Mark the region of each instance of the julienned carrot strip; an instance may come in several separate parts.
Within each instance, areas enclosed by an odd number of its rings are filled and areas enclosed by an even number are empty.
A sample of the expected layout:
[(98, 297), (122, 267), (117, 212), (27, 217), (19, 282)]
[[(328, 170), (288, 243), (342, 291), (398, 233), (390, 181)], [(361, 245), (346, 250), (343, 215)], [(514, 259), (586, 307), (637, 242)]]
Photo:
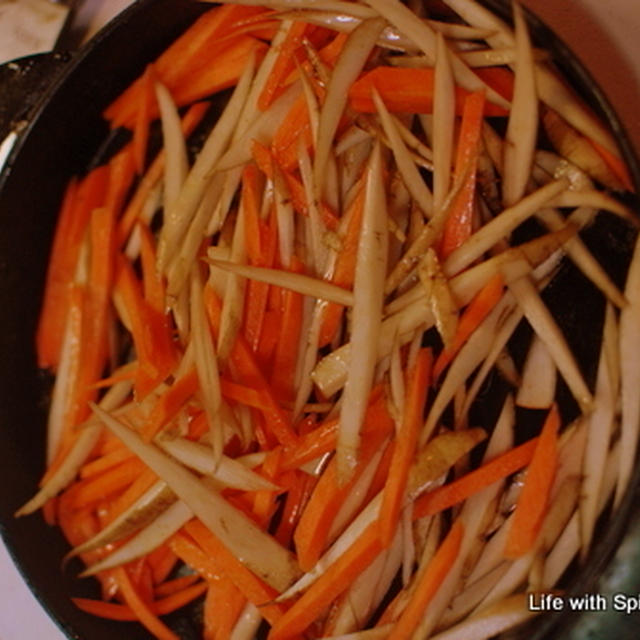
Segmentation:
[(250, 36), (243, 35), (226, 43), (226, 47), (218, 59), (213, 58), (212, 63), (203, 67), (191, 74), (186, 74), (172, 91), (172, 96), (177, 106), (183, 106), (195, 101), (205, 98), (235, 85), (239, 79), (252, 56), (255, 56), (256, 63), (260, 62), (264, 56), (268, 47), (265, 43)]
[(176, 365), (176, 354), (172, 340), (170, 327), (165, 315), (154, 310), (143, 297), (140, 285), (132, 267), (126, 259), (120, 256), (116, 286), (121, 295), (129, 317), (133, 339), (140, 366), (135, 386), (136, 392), (139, 398), (143, 398), (170, 374)]
[(277, 96), (283, 91), (286, 78), (295, 67), (295, 62), (298, 58), (303, 39), (308, 32), (314, 29), (314, 26), (302, 21), (293, 21), (290, 26), (285, 38), (281, 45), (276, 59), (264, 85), (263, 89), (258, 99), (258, 106), (262, 111), (266, 110)]
[[(256, 491), (254, 502), (253, 512), (256, 520), (263, 528), (267, 528), (277, 507), (276, 499), (279, 492), (270, 490)], [(277, 483), (277, 479), (280, 473), (281, 458), (282, 450), (277, 448), (268, 453), (264, 462), (261, 467), (261, 475), (272, 482)]]
[[(270, 284), (254, 280), (250, 280), (247, 284), (245, 296), (243, 333), (252, 351), (257, 353), (262, 331), (270, 290)], [(261, 254), (258, 262), (254, 263), (258, 266), (273, 267), (278, 248), (277, 231), (277, 222), (275, 210), (273, 210), (268, 220), (259, 220), (259, 226)]]
[(146, 163), (147, 149), (151, 120), (151, 110), (155, 97), (154, 87), (155, 81), (155, 74), (153, 64), (148, 64), (142, 77), (142, 82), (141, 97), (136, 116), (132, 142), (134, 158), (137, 172), (142, 176)]
[(292, 482), (289, 490), (286, 495), (285, 502), (282, 514), (275, 536), (278, 541), (283, 545), (288, 547), (290, 544), (301, 515), (312, 493), (318, 480), (313, 476), (300, 471), (293, 471), (292, 473), (296, 474), (296, 480)]
[(117, 567), (113, 572), (121, 594), (125, 602), (130, 608), (136, 617), (154, 636), (160, 640), (179, 640), (179, 636), (175, 634), (163, 623), (159, 619), (148, 603), (142, 599), (132, 583), (126, 569), (122, 567)]
[(154, 585), (160, 585), (164, 583), (172, 572), (179, 560), (168, 544), (164, 543), (146, 555), (146, 560), (151, 570)]
[(538, 442), (538, 436), (498, 456), (487, 463), (452, 482), (425, 494), (417, 499), (414, 503), (413, 519), (417, 519), (443, 511), (467, 499), (471, 496), (494, 483), (507, 477), (523, 468), (530, 463)]
[[(229, 39), (218, 45), (223, 36), (230, 36), (236, 25), (243, 20), (264, 12), (264, 8), (224, 5), (209, 11), (202, 16), (155, 60), (154, 65), (158, 80), (172, 91), (183, 75), (190, 70), (197, 70), (204, 66), (211, 65), (212, 60), (224, 65), (222, 55), (229, 44)], [(142, 78), (139, 78), (104, 111), (105, 118), (111, 122), (113, 127), (122, 126), (132, 126), (142, 90)]]
[(557, 444), (558, 440), (558, 432), (561, 422), (557, 406), (553, 405), (548, 414), (539, 437), (532, 459), (527, 470), (524, 484), (518, 500), (507, 539), (504, 553), (507, 558), (516, 558), (528, 552), (534, 545), (545, 515), (557, 466), (558, 456)]
[(214, 559), (221, 572), (225, 574), (243, 594), (248, 600), (258, 607), (267, 621), (273, 624), (283, 616), (284, 606), (280, 604), (267, 604), (272, 602), (277, 593), (243, 565), (241, 561), (237, 558), (198, 520), (193, 520), (185, 525), (184, 529), (197, 543), (210, 558)]
[(263, 411), (269, 411), (270, 405), (264, 401), (263, 397), (257, 390), (234, 382), (225, 378), (220, 378), (221, 394), (227, 399), (242, 405)]
[(328, 536), (336, 514), (344, 501), (351, 492), (353, 487), (373, 456), (391, 434), (391, 424), (385, 424), (388, 429), (368, 430), (367, 437), (363, 439), (357, 465), (349, 481), (341, 484), (336, 459), (332, 459), (322, 474), (302, 514), (294, 535), (294, 540), (300, 566), (304, 571), (309, 571), (316, 563), (325, 549), (328, 541)]
[(226, 638), (230, 638), (236, 622), (247, 602), (244, 596), (225, 575), (209, 581), (203, 609), (203, 634), (204, 640), (222, 640)]
[(195, 574), (186, 575), (166, 581), (156, 586), (154, 590), (156, 599), (171, 595), (192, 585), (199, 581), (199, 575)]
[[(336, 258), (334, 269), (331, 279), (332, 283), (345, 288), (352, 288), (354, 281), (356, 260), (364, 207), (365, 193), (365, 180), (360, 180), (357, 192), (355, 197), (345, 213), (347, 217), (347, 222), (340, 250)], [(344, 310), (343, 306), (333, 302), (327, 302), (323, 309), (323, 314), (318, 343), (320, 348), (330, 344), (335, 336), (343, 316)]]
[(127, 195), (133, 183), (135, 176), (135, 166), (133, 145), (130, 142), (113, 156), (109, 162), (109, 178), (105, 200), (105, 207), (111, 210), (116, 217), (120, 216)]
[(66, 253), (64, 245), (67, 241), (69, 229), (72, 223), (78, 186), (77, 178), (72, 178), (67, 185), (58, 214), (58, 221), (53, 243), (47, 274), (43, 304), (36, 335), (36, 344), (38, 359), (38, 366), (43, 367), (53, 367), (57, 366), (64, 328), (67, 308), (66, 300), (67, 294), (67, 284), (70, 280), (69, 272), (73, 270), (63, 267), (63, 263), (67, 261), (74, 263)]
[(372, 523), (349, 548), (326, 570), (273, 626), (269, 635), (269, 640), (287, 640), (303, 633), (325, 610), (328, 605), (337, 597), (366, 569), (382, 550), (382, 546), (378, 533), (376, 523)]
[[(349, 91), (349, 98), (351, 109), (361, 113), (377, 113), (372, 96), (372, 89), (376, 88), (389, 111), (393, 113), (414, 113), (430, 114), (433, 110), (434, 69), (430, 68), (408, 68), (380, 66), (364, 74), (354, 83)], [(484, 116), (505, 116), (509, 113), (503, 108), (487, 102), (484, 109)], [(456, 87), (456, 115), (461, 115), (463, 111), (463, 105), (468, 92), (460, 87)]]
[(185, 404), (197, 391), (199, 387), (198, 376), (194, 366), (186, 374), (175, 380), (173, 384), (161, 395), (150, 413), (148, 419), (142, 429), (141, 434), (145, 439), (150, 440), (166, 425), (174, 418)]
[(460, 318), (452, 344), (441, 351), (435, 363), (433, 372), (434, 378), (438, 379), (444, 370), (467, 340), (501, 298), (504, 287), (504, 283), (502, 275), (498, 273), (488, 281), (486, 285), (479, 291), (469, 304)]
[[(118, 223), (118, 242), (120, 246), (124, 244), (142, 211), (145, 203), (152, 190), (158, 183), (163, 174), (166, 155), (164, 149), (159, 152), (142, 178)], [(181, 121), (183, 134), (185, 138), (189, 136), (201, 121), (209, 106), (208, 102), (200, 102), (191, 106), (187, 111)]]
[(68, 489), (69, 505), (76, 509), (81, 509), (94, 504), (103, 499), (126, 489), (131, 483), (136, 481), (140, 475), (146, 468), (138, 458), (130, 458), (95, 477), (79, 481)]
[(245, 243), (247, 257), (252, 265), (260, 265), (263, 261), (260, 221), (260, 207), (262, 192), (262, 187), (260, 173), (257, 167), (253, 164), (248, 164), (243, 170), (242, 176), (241, 193), (241, 205), (244, 215)]
[[(72, 602), (81, 610), (99, 617), (120, 621), (138, 621), (138, 617), (129, 605), (115, 603), (83, 598), (72, 598)], [(200, 582), (148, 604), (151, 612), (158, 616), (169, 614), (179, 609), (203, 594), (207, 588), (206, 582)]]
[(87, 463), (80, 469), (79, 476), (82, 480), (96, 475), (105, 471), (122, 462), (131, 458), (135, 455), (129, 450), (125, 448), (121, 448), (110, 452), (105, 455), (91, 461)]
[(431, 349), (425, 348), (419, 352), (415, 365), (408, 373), (408, 386), (401, 424), (396, 436), (396, 441), (390, 466), (388, 479), (383, 491), (383, 500), (378, 521), (381, 540), (384, 547), (389, 547), (394, 537), (403, 505), (410, 470), (415, 454), (420, 427), (423, 422), (424, 409), (430, 382), (433, 359)]
[(108, 356), (108, 334), (110, 318), (110, 306), (114, 276), (115, 242), (115, 214), (109, 207), (95, 209), (91, 214), (90, 231), (90, 256), (89, 279), (87, 287), (87, 312), (84, 319), (83, 336), (78, 384), (76, 388), (74, 415), (72, 419), (73, 424), (78, 424), (90, 415), (88, 403), (96, 398), (97, 392), (93, 384), (101, 378)]
[(140, 253), (142, 269), (144, 298), (154, 310), (160, 313), (165, 313), (165, 288), (163, 279), (156, 267), (156, 251), (155, 240), (147, 224), (140, 221), (138, 224), (141, 241), (140, 246)]
[(109, 173), (109, 168), (103, 165), (93, 170), (79, 183), (72, 180), (66, 191), (56, 229), (46, 279), (44, 299), (37, 331), (38, 363), (41, 367), (56, 368), (59, 362), (60, 351), (69, 304), (69, 287), (74, 279), (81, 245), (90, 221), (92, 211), (104, 204)]
[(135, 378), (136, 372), (138, 366), (136, 362), (130, 362), (119, 367), (110, 375), (108, 377), (102, 378), (92, 385), (93, 388), (98, 389), (110, 387), (119, 382), (127, 380), (131, 380)]
[[(279, 337), (275, 347), (273, 368), (270, 382), (276, 397), (284, 402), (292, 402), (295, 398), (296, 367), (298, 360), (299, 343), (302, 331), (302, 320), (304, 299), (302, 294), (291, 290), (285, 290), (282, 295), (283, 303)], [(291, 270), (297, 273), (302, 273), (304, 269), (302, 262), (294, 255), (291, 265)]]
[(513, 71), (505, 67), (496, 67), (486, 67), (474, 69), (474, 73), (488, 86), (496, 91), (497, 93), (510, 102), (513, 98), (515, 76)]
[(617, 156), (594, 140), (587, 138), (591, 144), (620, 181), (625, 188), (631, 192), (635, 192), (633, 181), (629, 173), (627, 166), (621, 157)]
[[(290, 171), (286, 171), (283, 167), (280, 167), (290, 193), (292, 203), (296, 212), (306, 216), (309, 216), (304, 187), (300, 179)], [(274, 171), (272, 163), (275, 162), (270, 149), (255, 139), (252, 143), (252, 154), (255, 161), (262, 172), (269, 178), (273, 178)], [(327, 204), (323, 200), (319, 207), (321, 217), (326, 227), (331, 230), (335, 230), (338, 225), (339, 219)]]
[(454, 184), (464, 181), (449, 211), (445, 224), (439, 249), (440, 258), (444, 260), (456, 249), (469, 238), (473, 230), (473, 223), (475, 196), (477, 159), (480, 148), (482, 128), (484, 120), (484, 112), (485, 98), (484, 91), (480, 91), (468, 95), (465, 99), (462, 120), (458, 142), (454, 175)]
[(389, 640), (404, 640), (411, 637), (418, 627), (428, 605), (436, 594), (440, 586), (446, 577), (458, 554), (463, 536), (463, 526), (458, 519), (453, 525), (432, 559), (417, 580), (417, 585), (408, 603), (388, 637)]
[[(339, 420), (336, 418), (325, 421), (308, 434), (301, 435), (297, 443), (291, 446), (285, 446), (283, 456), (283, 471), (296, 469), (326, 453), (333, 451), (336, 446)], [(369, 438), (371, 433), (379, 431), (389, 433), (393, 426), (393, 420), (388, 412), (385, 394), (380, 386), (373, 388), (370, 396), (363, 423), (363, 441)]]
[(191, 536), (179, 531), (168, 540), (167, 544), (180, 560), (208, 581), (214, 580), (221, 575), (220, 568), (213, 558), (209, 557), (196, 543)]
[[(239, 334), (236, 338), (229, 357), (230, 367), (236, 371), (241, 383), (258, 390), (265, 403), (270, 407), (268, 411), (262, 412), (270, 430), (280, 443), (292, 445), (297, 441), (297, 437), (292, 428), (290, 418), (282, 409), (273, 395), (273, 391), (269, 386), (243, 336)], [(219, 299), (211, 287), (206, 287), (204, 296), (207, 313), (214, 335), (218, 335), (220, 324), (221, 304)]]
[(271, 146), (274, 155), (279, 165), (286, 171), (292, 171), (298, 166), (298, 149), (299, 139), (302, 138), (307, 149), (311, 148), (313, 142), (309, 112), (305, 95), (300, 95), (294, 103), (282, 123), (275, 132)]

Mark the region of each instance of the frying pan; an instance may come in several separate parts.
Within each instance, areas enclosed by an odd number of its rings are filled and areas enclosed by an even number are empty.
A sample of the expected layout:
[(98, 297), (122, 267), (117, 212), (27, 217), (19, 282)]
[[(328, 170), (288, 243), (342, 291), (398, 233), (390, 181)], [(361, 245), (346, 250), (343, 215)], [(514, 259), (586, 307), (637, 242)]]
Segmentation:
[[(73, 562), (63, 569), (60, 562), (68, 548), (59, 532), (46, 526), (38, 515), (14, 520), (12, 513), (32, 495), (43, 470), (46, 411), (50, 380), (37, 369), (33, 341), (57, 206), (69, 176), (84, 170), (109, 131), (99, 115), (112, 98), (122, 91), (169, 42), (210, 6), (179, 0), (140, 0), (116, 19), (73, 59), (54, 82), (45, 90), (0, 179), (0, 488), (0, 532), (29, 586), (69, 638), (101, 640), (123, 637), (135, 640), (149, 637), (139, 625), (98, 620), (74, 608), (68, 595), (98, 597), (93, 581), (75, 579), (79, 566)], [(536, 44), (549, 50), (569, 81), (610, 125), (629, 165), (637, 189), (640, 185), (640, 167), (617, 116), (587, 72), (565, 46), (539, 21), (529, 14), (529, 21)], [(620, 510), (599, 532), (590, 564), (573, 571), (566, 587), (578, 593), (594, 588), (625, 533), (640, 480), (638, 472)], [(603, 258), (617, 282), (622, 282), (634, 234), (605, 216), (585, 238)], [(595, 305), (590, 318), (567, 316), (562, 320), (592, 384), (594, 379), (598, 336), (602, 305)], [(594, 295), (586, 285), (576, 286), (577, 275), (567, 265), (548, 301), (564, 308), (571, 292), (579, 303), (582, 296)], [(169, 617), (168, 623), (184, 639), (199, 638), (197, 606)], [(576, 621), (565, 615), (551, 618), (524, 631), (521, 637), (556, 637), (561, 624), (566, 630)], [(506, 2), (490, 0), (491, 8), (506, 15)], [(634, 637), (619, 627), (618, 638)], [(570, 400), (566, 400), (564, 413), (572, 412)], [(523, 329), (520, 340), (524, 344), (527, 338)]]

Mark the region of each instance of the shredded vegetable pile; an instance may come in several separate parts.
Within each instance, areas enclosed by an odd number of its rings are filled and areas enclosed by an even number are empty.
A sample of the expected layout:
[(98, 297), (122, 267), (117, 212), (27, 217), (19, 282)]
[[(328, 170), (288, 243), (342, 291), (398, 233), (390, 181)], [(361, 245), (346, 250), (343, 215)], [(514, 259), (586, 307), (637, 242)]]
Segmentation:
[[(199, 599), (206, 639), (423, 638), (478, 640), (493, 637), (533, 617), (526, 595), (555, 589), (571, 563), (588, 561), (600, 515), (620, 505), (635, 467), (640, 411), (640, 249), (633, 250), (638, 217), (624, 204), (633, 188), (611, 133), (565, 83), (545, 50), (533, 47), (523, 11), (514, 4), (513, 27), (473, 0), (402, 3), (397, 0), (231, 0), (211, 6), (103, 112), (113, 130), (130, 132), (108, 161), (70, 180), (60, 207), (37, 336), (38, 365), (55, 373), (48, 424), (47, 469), (37, 494), (17, 514), (42, 511), (48, 522), (61, 528), (88, 575), (99, 580), (101, 598), (73, 598), (78, 608), (104, 618), (139, 621), (157, 639), (178, 638), (162, 617)], [(561, 314), (548, 296), (569, 268), (590, 296), (573, 299), (571, 314), (597, 327), (588, 336), (593, 367), (578, 352)], [(628, 240), (623, 271), (614, 274), (587, 238), (607, 242), (606, 224)], [(213, 121), (197, 153), (191, 136)]]

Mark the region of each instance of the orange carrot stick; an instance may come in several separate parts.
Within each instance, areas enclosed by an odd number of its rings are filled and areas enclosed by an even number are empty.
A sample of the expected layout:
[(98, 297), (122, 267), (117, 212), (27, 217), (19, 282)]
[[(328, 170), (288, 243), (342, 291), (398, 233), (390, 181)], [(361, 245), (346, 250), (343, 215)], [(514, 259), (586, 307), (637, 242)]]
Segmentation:
[[(286, 171), (283, 167), (280, 167), (290, 193), (292, 203), (295, 211), (303, 215), (309, 216), (304, 187), (300, 179), (290, 171)], [(269, 178), (273, 178), (274, 171), (272, 163), (275, 161), (269, 148), (265, 146), (255, 139), (252, 143), (252, 153), (253, 157), (261, 171)], [(329, 229), (334, 230), (338, 227), (339, 218), (323, 200), (319, 205), (320, 215), (325, 225)]]
[(520, 470), (530, 463), (537, 445), (538, 439), (537, 437), (498, 456), (487, 463), (452, 482), (425, 494), (414, 502), (413, 518), (417, 519), (443, 511), (461, 502), (490, 485)]
[(547, 416), (526, 474), (524, 485), (518, 500), (505, 546), (505, 557), (514, 559), (528, 552), (534, 545), (546, 512), (558, 460), (557, 441), (561, 421), (557, 406), (553, 405)]
[[(357, 112), (366, 113), (377, 113), (372, 96), (372, 88), (376, 88), (388, 109), (391, 113), (432, 113), (433, 105), (434, 70), (430, 68), (408, 68), (380, 66), (364, 74), (354, 83), (349, 91), (350, 106)], [(485, 116), (504, 116), (509, 113), (502, 108), (487, 101), (484, 110)], [(456, 115), (462, 115), (464, 100), (469, 93), (460, 87), (456, 87)]]
[(56, 229), (47, 273), (44, 298), (37, 331), (38, 366), (57, 368), (69, 304), (69, 288), (74, 279), (80, 248), (90, 221), (92, 211), (104, 204), (109, 172), (108, 166), (102, 166), (92, 170), (79, 184), (72, 180), (66, 191)]
[[(72, 602), (80, 609), (85, 612), (103, 618), (120, 621), (139, 621), (138, 617), (129, 605), (119, 604), (84, 598), (72, 598)], [(204, 581), (155, 601), (148, 605), (150, 611), (157, 616), (166, 615), (179, 609), (203, 594), (208, 587)]]
[(203, 609), (203, 630), (204, 640), (220, 640), (231, 637), (233, 629), (247, 601), (243, 594), (236, 588), (231, 580), (224, 575), (208, 582), (208, 587)]
[(148, 603), (142, 600), (139, 593), (135, 588), (126, 570), (122, 567), (117, 567), (113, 572), (121, 594), (123, 598), (141, 624), (151, 632), (154, 636), (160, 640), (179, 640), (179, 637), (175, 634), (163, 623), (159, 619)]
[[(236, 25), (253, 16), (265, 12), (264, 8), (223, 5), (205, 13), (154, 61), (154, 65), (157, 77), (172, 93), (182, 77), (191, 70), (197, 71), (206, 66), (212, 66), (212, 59), (217, 65), (224, 66), (223, 54), (232, 42), (227, 38), (222, 41), (224, 36), (230, 36)], [(104, 112), (105, 118), (110, 121), (113, 127), (133, 125), (142, 90), (142, 77), (132, 83)], [(153, 117), (157, 117), (157, 105), (154, 104)]]
[(477, 159), (479, 152), (484, 115), (485, 96), (483, 91), (471, 93), (465, 98), (460, 132), (458, 143), (454, 175), (454, 185), (464, 179), (463, 184), (448, 213), (439, 249), (440, 258), (444, 260), (456, 249), (469, 238), (473, 231), (472, 226), (474, 211)]
[(328, 536), (336, 514), (344, 501), (351, 492), (353, 487), (373, 456), (391, 434), (391, 424), (383, 422), (374, 430), (369, 425), (361, 447), (358, 463), (349, 482), (340, 483), (336, 459), (332, 459), (322, 474), (302, 514), (294, 535), (299, 564), (303, 570), (308, 571), (316, 564), (327, 544)]
[(156, 248), (154, 238), (148, 226), (140, 221), (138, 224), (140, 231), (141, 244), (140, 247), (140, 255), (142, 268), (144, 297), (151, 307), (159, 313), (165, 313), (165, 288), (163, 280), (156, 267)]
[(251, 603), (259, 607), (266, 620), (273, 624), (282, 617), (284, 606), (280, 604), (266, 604), (273, 600), (277, 593), (243, 565), (241, 561), (232, 553), (198, 520), (193, 520), (185, 525), (184, 529), (198, 544), (207, 555), (213, 559), (221, 572), (226, 575)]
[(436, 594), (440, 586), (446, 577), (459, 551), (463, 534), (463, 527), (458, 519), (451, 528), (447, 536), (418, 580), (416, 587), (406, 607), (403, 611), (398, 621), (388, 636), (389, 640), (403, 640), (411, 637), (419, 625), (426, 608)]
[(131, 265), (122, 256), (118, 264), (118, 274), (116, 284), (128, 313), (131, 324), (131, 330), (140, 366), (135, 386), (136, 392), (141, 398), (145, 396), (171, 373), (176, 364), (176, 355), (172, 340), (170, 327), (164, 314), (154, 310), (143, 297), (140, 285)]
[(187, 73), (172, 90), (172, 96), (177, 106), (183, 106), (195, 101), (205, 98), (235, 85), (246, 67), (249, 60), (254, 56), (257, 63), (261, 61), (268, 47), (265, 43), (250, 36), (243, 35), (226, 43), (225, 51), (221, 52), (218, 59), (210, 57), (211, 63), (191, 73)]
[[(348, 217), (341, 248), (336, 260), (334, 269), (331, 279), (332, 283), (345, 288), (352, 288), (354, 281), (356, 260), (365, 199), (365, 182), (361, 178), (356, 195), (345, 214)], [(319, 335), (319, 348), (331, 343), (336, 334), (344, 312), (343, 306), (333, 302), (327, 302), (323, 310), (323, 317)]]
[(420, 427), (423, 422), (424, 408), (430, 381), (433, 360), (431, 349), (425, 348), (420, 351), (413, 368), (408, 373), (408, 386), (401, 425), (396, 437), (396, 441), (391, 462), (389, 476), (383, 492), (383, 500), (378, 521), (382, 543), (385, 548), (391, 544), (396, 531), (405, 496), (409, 473), (416, 449)]
[(136, 115), (132, 141), (134, 158), (137, 171), (140, 176), (144, 171), (146, 161), (148, 140), (151, 121), (151, 111), (155, 96), (154, 88), (155, 80), (155, 74), (153, 64), (148, 64), (143, 74), (142, 81), (141, 100)]
[(258, 106), (262, 111), (266, 110), (277, 96), (283, 91), (285, 81), (287, 77), (295, 67), (295, 62), (299, 55), (298, 52), (302, 45), (303, 38), (309, 31), (314, 29), (314, 26), (302, 21), (293, 21), (285, 38), (281, 45), (277, 57), (258, 100)]
[(324, 611), (329, 604), (337, 597), (366, 569), (382, 550), (376, 523), (372, 523), (360, 536), (309, 588), (273, 626), (269, 635), (269, 640), (285, 640), (295, 637), (305, 631)]
[(149, 415), (149, 417), (142, 429), (141, 434), (145, 439), (150, 440), (157, 434), (160, 429), (171, 421), (185, 404), (197, 391), (199, 387), (198, 376), (194, 366), (185, 374), (176, 380), (159, 398)]
[[(274, 397), (273, 391), (268, 384), (253, 355), (242, 335), (240, 333), (236, 338), (229, 357), (230, 365), (237, 373), (242, 383), (259, 391), (265, 403), (270, 407), (268, 411), (262, 412), (270, 430), (280, 443), (292, 445), (297, 441), (297, 437), (292, 429), (289, 416), (284, 412)], [(211, 287), (205, 287), (205, 306), (214, 335), (218, 334), (220, 325), (221, 303)]]
[(635, 192), (633, 181), (630, 175), (626, 164), (622, 159), (592, 139), (588, 138), (589, 141), (616, 176), (621, 182), (624, 187), (631, 192)]
[[(278, 340), (275, 348), (273, 370), (271, 378), (271, 383), (275, 396), (282, 401), (293, 401), (295, 397), (295, 381), (299, 342), (302, 330), (303, 301), (303, 294), (290, 290), (284, 290), (283, 295), (283, 306)], [(294, 256), (292, 260), (291, 270), (297, 273), (303, 273), (303, 264)]]
[(498, 273), (488, 281), (486, 285), (479, 291), (466, 308), (457, 325), (456, 333), (452, 343), (449, 347), (445, 347), (439, 355), (434, 366), (433, 376), (437, 379), (452, 360), (463, 345), (501, 298), (504, 286), (502, 275)]

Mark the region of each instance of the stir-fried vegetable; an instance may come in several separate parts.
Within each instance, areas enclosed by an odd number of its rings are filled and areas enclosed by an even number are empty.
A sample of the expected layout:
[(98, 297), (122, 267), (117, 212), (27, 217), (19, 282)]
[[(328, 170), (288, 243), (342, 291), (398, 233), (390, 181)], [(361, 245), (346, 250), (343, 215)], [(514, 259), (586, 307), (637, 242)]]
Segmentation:
[[(634, 247), (637, 217), (628, 204), (632, 184), (610, 132), (566, 85), (545, 51), (535, 48), (523, 10), (514, 5), (513, 28), (474, 0), (424, 1), (419, 16), (400, 0), (224, 0), (201, 17), (103, 112), (112, 127), (130, 128), (132, 140), (84, 177), (72, 177), (61, 204), (36, 340), (39, 364), (56, 373), (48, 423), (47, 468), (40, 490), (16, 515), (42, 510), (49, 522), (60, 526), (86, 570), (101, 582), (104, 601), (73, 598), (81, 610), (113, 620), (137, 620), (157, 638), (177, 638), (160, 617), (201, 598), (204, 638), (254, 638), (265, 622), (267, 638), (427, 638), (478, 640), (507, 632), (529, 618), (526, 592), (558, 588), (574, 555), (588, 563), (605, 505), (623, 500), (636, 463), (640, 425), (640, 244)], [(194, 157), (191, 137), (212, 96), (229, 88), (228, 100)]]

